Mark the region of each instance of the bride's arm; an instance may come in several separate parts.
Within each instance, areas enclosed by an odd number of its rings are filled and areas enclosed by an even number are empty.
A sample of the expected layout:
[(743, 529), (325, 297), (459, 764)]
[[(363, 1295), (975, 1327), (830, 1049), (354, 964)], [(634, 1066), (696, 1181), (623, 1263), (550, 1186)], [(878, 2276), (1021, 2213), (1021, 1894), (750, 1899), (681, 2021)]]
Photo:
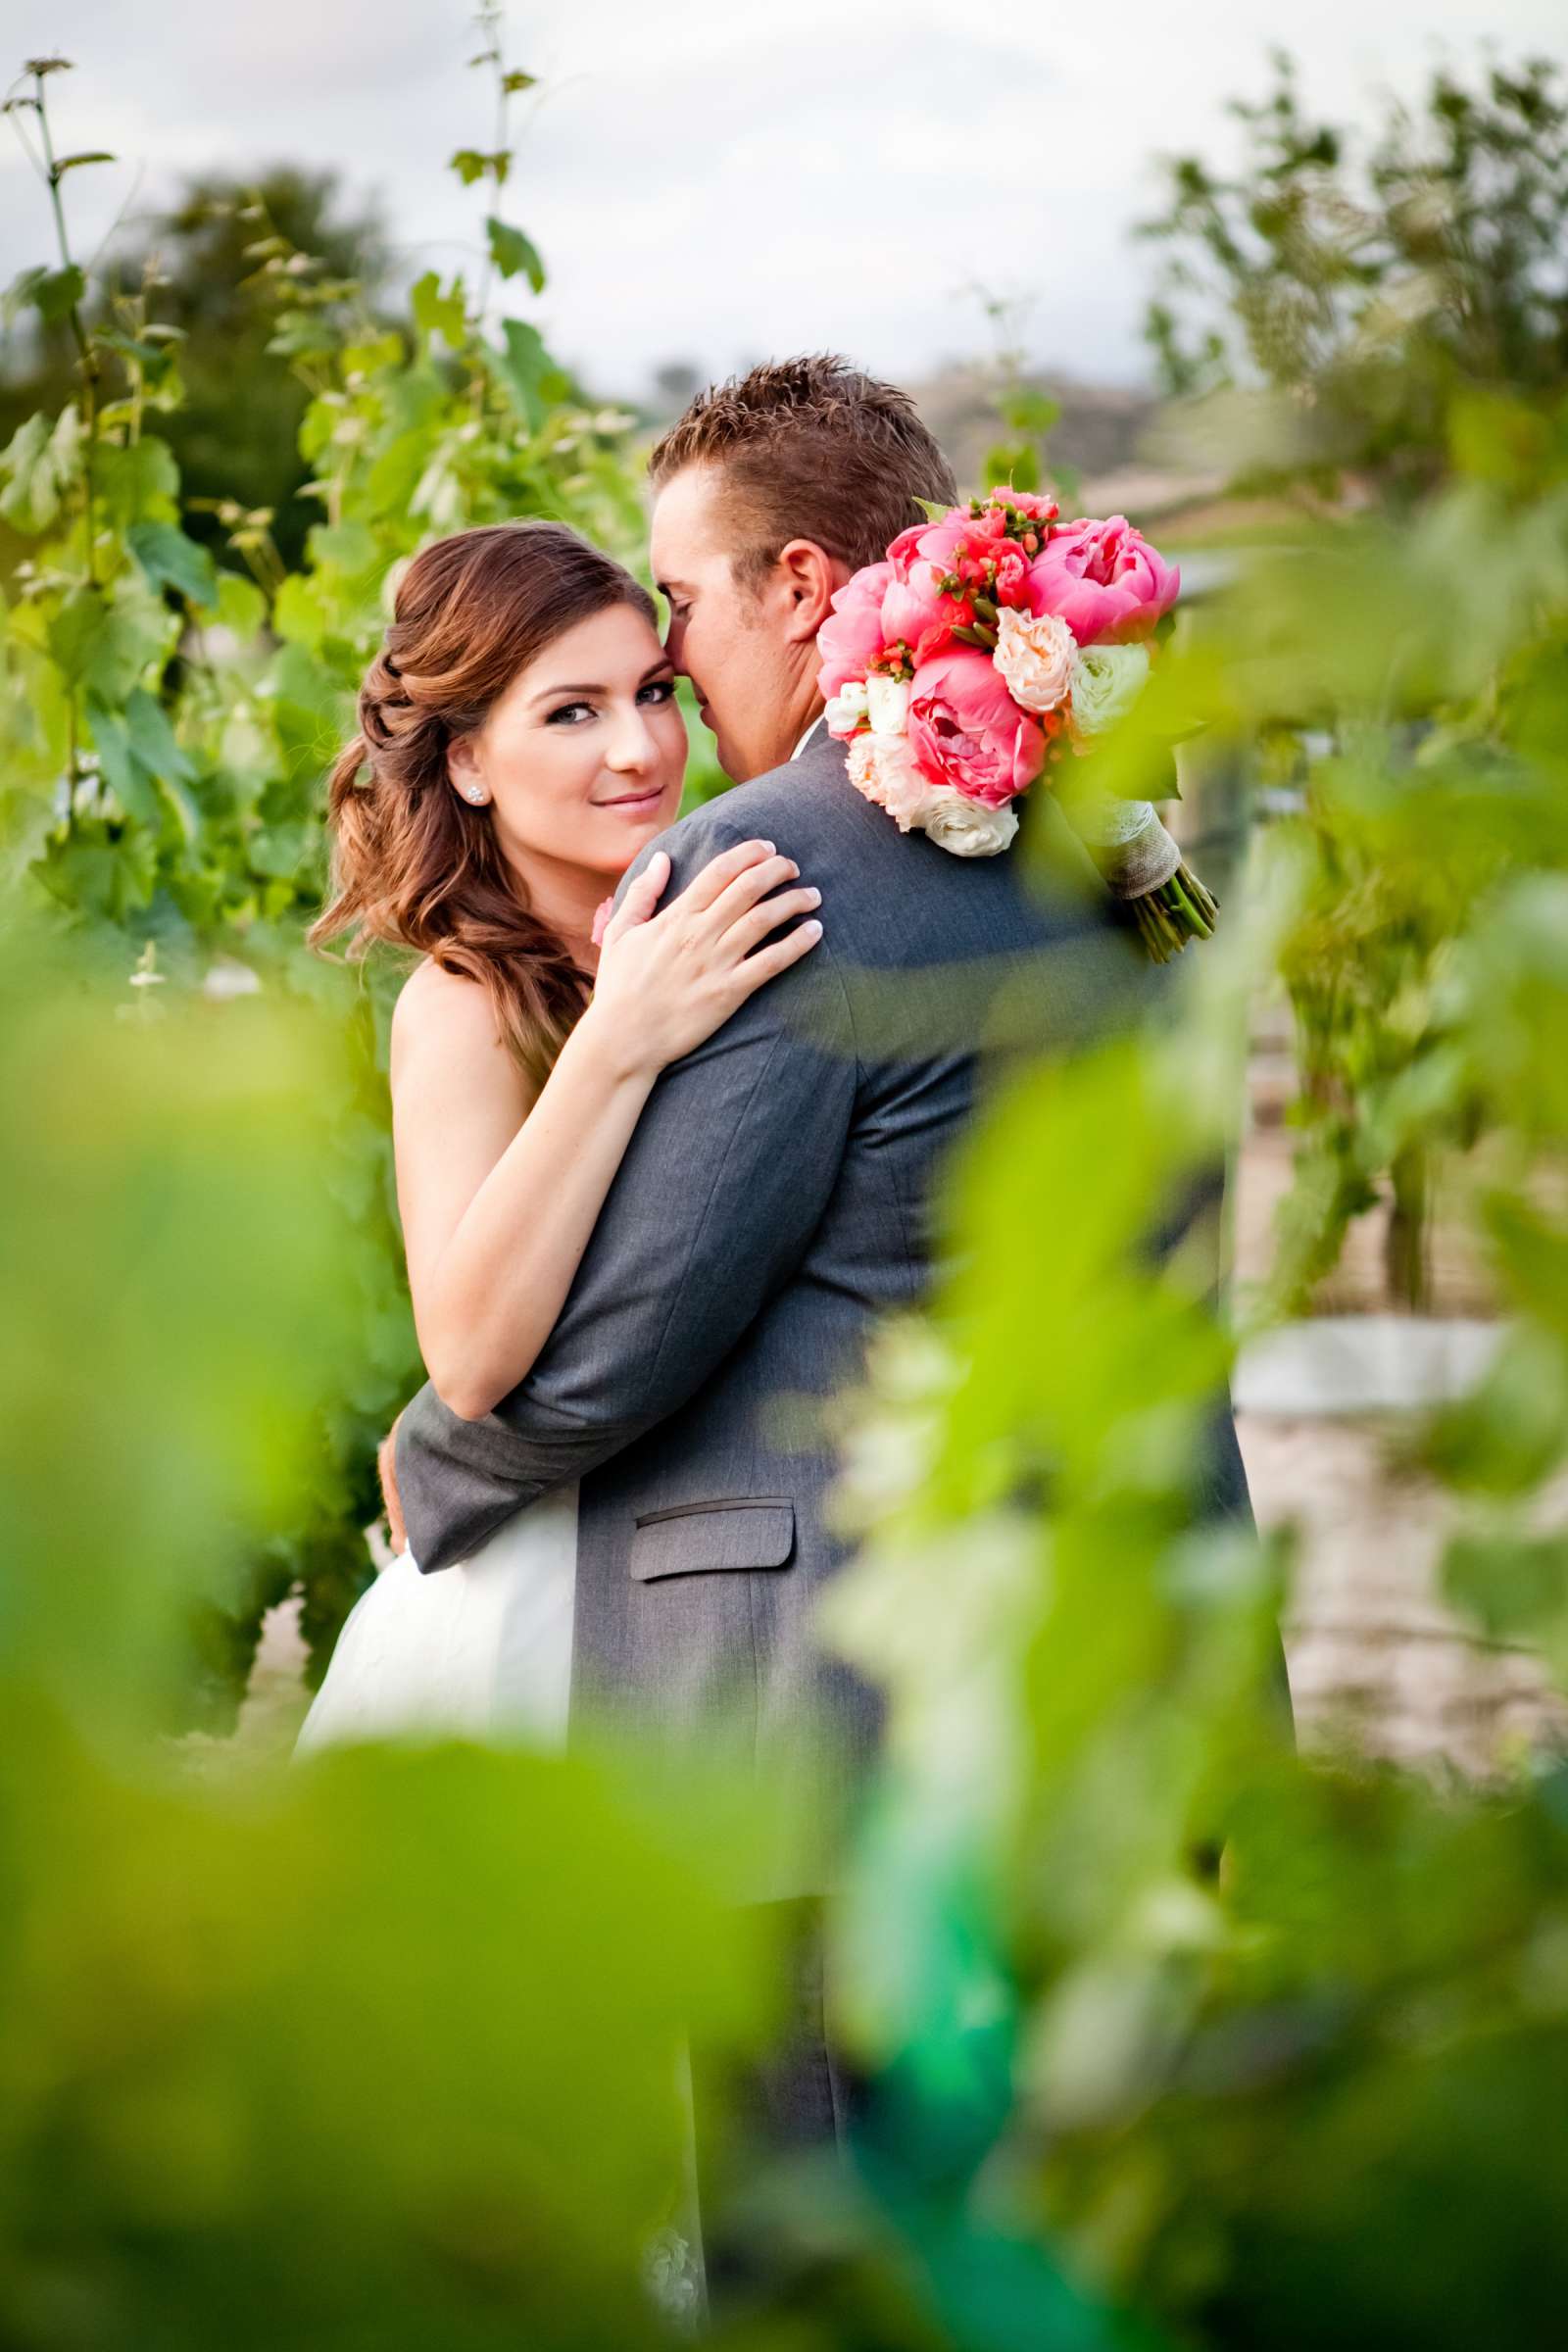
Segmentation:
[(755, 841), (714, 859), (667, 908), (651, 913), (668, 868), (640, 878), (608, 934), (594, 996), (535, 1102), (519, 1066), (498, 1039), (487, 996), (478, 985), (426, 963), (407, 984), (393, 1017), (391, 1071), (398, 1189), (416, 1329), (431, 1383), (446, 1405), (466, 1420), (480, 1420), (526, 1376), (556, 1322), (654, 1080), (664, 1066), (704, 1043), (758, 987), (810, 951), (821, 928), (805, 923), (778, 940), (768, 936), (815, 904), (815, 892), (780, 889), (799, 869)]

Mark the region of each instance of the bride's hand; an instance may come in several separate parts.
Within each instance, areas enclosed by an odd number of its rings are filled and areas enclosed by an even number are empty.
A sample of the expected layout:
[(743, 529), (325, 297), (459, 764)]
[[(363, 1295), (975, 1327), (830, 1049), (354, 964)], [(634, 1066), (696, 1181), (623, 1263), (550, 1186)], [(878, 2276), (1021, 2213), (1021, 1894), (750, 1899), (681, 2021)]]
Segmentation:
[(677, 898), (662, 909), (658, 906), (671, 871), (669, 857), (658, 852), (606, 927), (589, 1019), (630, 1073), (654, 1074), (706, 1041), (758, 989), (808, 955), (822, 936), (821, 922), (808, 919), (782, 939), (769, 936), (820, 905), (820, 893), (812, 887), (784, 888), (799, 879), (799, 867), (767, 842), (750, 841), (713, 858)]

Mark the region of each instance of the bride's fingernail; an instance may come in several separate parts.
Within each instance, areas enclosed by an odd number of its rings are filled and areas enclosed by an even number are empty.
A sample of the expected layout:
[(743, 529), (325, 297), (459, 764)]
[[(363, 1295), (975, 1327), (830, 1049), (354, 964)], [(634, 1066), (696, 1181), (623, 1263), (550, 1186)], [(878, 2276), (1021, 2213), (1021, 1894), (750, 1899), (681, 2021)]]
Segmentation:
[(807, 894), (808, 905), (819, 906), (822, 902), (820, 890), (811, 887)]

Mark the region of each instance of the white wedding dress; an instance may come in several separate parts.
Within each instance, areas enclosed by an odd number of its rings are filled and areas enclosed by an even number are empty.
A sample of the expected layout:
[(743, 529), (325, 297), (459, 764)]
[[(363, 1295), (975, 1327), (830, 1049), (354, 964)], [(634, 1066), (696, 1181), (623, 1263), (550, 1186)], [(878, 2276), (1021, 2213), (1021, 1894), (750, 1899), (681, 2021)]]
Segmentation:
[(549, 1494), (506, 1522), (469, 1559), (426, 1577), (408, 1550), (396, 1556), (359, 1600), (343, 1627), (325, 1676), (299, 1736), (295, 1753), (303, 1757), (329, 1745), (402, 1739), (455, 1738), (549, 1750), (564, 1741), (570, 1677), (578, 1493), (573, 1485)]

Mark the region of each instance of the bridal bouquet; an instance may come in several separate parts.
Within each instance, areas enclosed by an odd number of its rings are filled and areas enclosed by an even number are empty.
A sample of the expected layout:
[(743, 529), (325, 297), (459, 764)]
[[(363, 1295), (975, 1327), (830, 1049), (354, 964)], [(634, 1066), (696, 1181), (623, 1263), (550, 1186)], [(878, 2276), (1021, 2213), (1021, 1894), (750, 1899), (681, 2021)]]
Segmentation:
[[(850, 781), (906, 831), (916, 829), (956, 856), (988, 857), (1006, 849), (1018, 830), (1012, 803), (1057, 761), (1085, 751), (1132, 708), (1149, 674), (1156, 630), (1176, 601), (1181, 577), (1123, 516), (1061, 523), (1054, 499), (998, 488), (903, 532), (883, 562), (860, 570), (838, 593), (818, 639), (828, 730), (848, 742)], [(1130, 903), (1150, 953), (1160, 961), (1212, 931), (1216, 906), (1149, 803), (1111, 799), (1084, 808), (1069, 794), (1062, 805), (1113, 895)]]

